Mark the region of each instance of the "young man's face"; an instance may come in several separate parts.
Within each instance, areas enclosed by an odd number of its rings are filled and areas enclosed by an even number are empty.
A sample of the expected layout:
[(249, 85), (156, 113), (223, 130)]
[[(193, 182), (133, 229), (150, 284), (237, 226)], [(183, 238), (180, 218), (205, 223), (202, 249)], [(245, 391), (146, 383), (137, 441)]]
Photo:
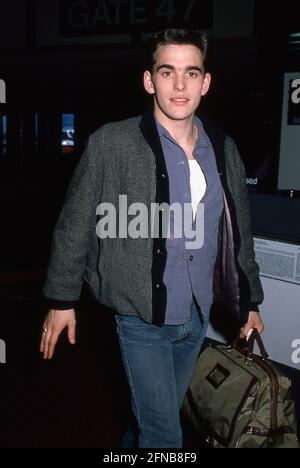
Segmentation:
[(198, 107), (202, 97), (208, 92), (210, 84), (211, 78), (209, 74), (204, 74), (203, 59), (201, 51), (195, 46), (191, 45), (171, 45), (160, 46), (155, 54), (155, 62), (152, 73), (149, 71), (144, 72), (144, 85), (147, 92), (154, 95), (155, 112), (157, 117), (179, 121), (183, 121), (192, 117)]

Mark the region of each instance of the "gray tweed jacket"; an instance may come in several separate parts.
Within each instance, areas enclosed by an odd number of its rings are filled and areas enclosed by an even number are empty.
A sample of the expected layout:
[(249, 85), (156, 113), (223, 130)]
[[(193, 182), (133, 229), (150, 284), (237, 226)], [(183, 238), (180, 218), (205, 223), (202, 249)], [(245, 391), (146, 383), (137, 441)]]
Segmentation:
[[(159, 326), (164, 323), (166, 304), (166, 289), (163, 283), (163, 275), (166, 262), (165, 239), (161, 238), (131, 238), (99, 239), (96, 233), (97, 216), (96, 211), (99, 202), (106, 202), (118, 207), (120, 195), (127, 195), (129, 204), (136, 202), (145, 204), (150, 211), (152, 203), (169, 202), (169, 184), (165, 162), (152, 111), (148, 109), (143, 116), (105, 125), (90, 136), (86, 149), (77, 167), (67, 192), (66, 199), (55, 229), (44, 291), (45, 298), (49, 308), (64, 309), (76, 307), (81, 293), (83, 280), (87, 283), (97, 301), (114, 309), (117, 313), (138, 316), (148, 322)], [(250, 310), (257, 310), (264, 298), (254, 253), (244, 168), (237, 149), (233, 141), (204, 116), (200, 117), (214, 148), (219, 172), (224, 191), (225, 208), (220, 227), (218, 260), (215, 269), (214, 286), (215, 300), (227, 306), (242, 324), (246, 322)]]

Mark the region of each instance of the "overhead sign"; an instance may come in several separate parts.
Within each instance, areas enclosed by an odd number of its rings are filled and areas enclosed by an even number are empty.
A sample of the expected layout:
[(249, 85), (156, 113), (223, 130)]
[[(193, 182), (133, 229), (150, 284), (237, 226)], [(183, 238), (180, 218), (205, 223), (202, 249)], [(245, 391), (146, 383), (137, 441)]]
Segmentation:
[(173, 27), (203, 30), (210, 30), (213, 26), (213, 12), (214, 0), (208, 0), (96, 0), (63, 0), (61, 3), (61, 17), (60, 32), (63, 37), (81, 37), (124, 34), (140, 34), (155, 31), (169, 27)]
[(256, 0), (112, 0), (44, 0), (35, 2), (35, 45), (40, 47), (55, 46), (115, 44), (129, 44), (143, 42), (151, 32), (169, 28), (179, 28), (199, 30), (208, 32), (211, 38), (235, 40), (239, 41), (253, 39), (256, 5)]

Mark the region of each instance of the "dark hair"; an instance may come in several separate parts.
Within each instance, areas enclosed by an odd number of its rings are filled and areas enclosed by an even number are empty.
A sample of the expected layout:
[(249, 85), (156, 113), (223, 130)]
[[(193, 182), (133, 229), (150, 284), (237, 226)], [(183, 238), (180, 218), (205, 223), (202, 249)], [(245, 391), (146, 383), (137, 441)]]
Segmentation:
[(204, 68), (206, 63), (208, 46), (208, 38), (206, 33), (202, 33), (195, 31), (190, 31), (182, 29), (166, 29), (166, 30), (155, 33), (149, 38), (147, 45), (146, 62), (146, 66), (147, 70), (152, 71), (155, 63), (154, 55), (160, 46), (173, 44), (176, 45), (193, 45), (198, 48), (201, 52), (203, 57), (203, 62)]

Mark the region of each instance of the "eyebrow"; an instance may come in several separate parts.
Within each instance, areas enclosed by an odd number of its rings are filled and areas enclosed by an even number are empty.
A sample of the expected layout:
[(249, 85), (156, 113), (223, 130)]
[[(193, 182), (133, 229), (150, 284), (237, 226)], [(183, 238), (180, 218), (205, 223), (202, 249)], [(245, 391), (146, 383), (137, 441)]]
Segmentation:
[[(203, 69), (198, 66), (190, 65), (186, 67), (185, 66), (185, 71), (199, 71), (202, 75), (203, 73)], [(156, 71), (158, 71), (163, 68), (166, 69), (174, 71), (175, 69), (176, 68), (172, 65), (168, 64), (163, 64), (159, 66)]]

